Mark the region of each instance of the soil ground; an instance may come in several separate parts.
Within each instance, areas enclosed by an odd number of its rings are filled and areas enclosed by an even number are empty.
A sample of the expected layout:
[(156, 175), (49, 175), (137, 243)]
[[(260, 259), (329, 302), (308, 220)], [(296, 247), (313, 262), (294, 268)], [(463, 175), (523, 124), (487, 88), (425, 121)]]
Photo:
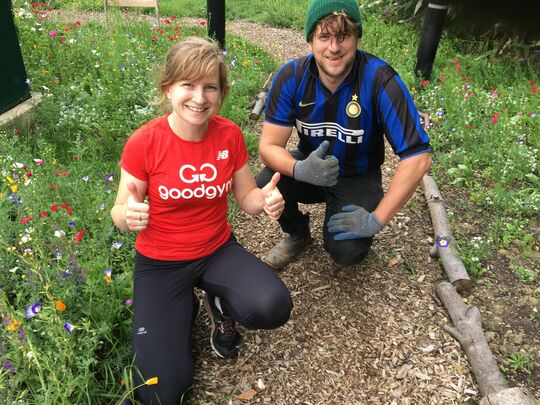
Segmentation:
[[(192, 393), (193, 402), (199, 404), (267, 403), (272, 404), (476, 404), (480, 396), (464, 352), (456, 341), (441, 328), (450, 321), (434, 293), (435, 285), (446, 278), (438, 262), (428, 255), (433, 242), (433, 231), (428, 209), (420, 187), (408, 203), (376, 238), (372, 251), (364, 264), (342, 268), (333, 262), (322, 246), (322, 205), (303, 206), (311, 215), (313, 243), (280, 275), (290, 289), (295, 304), (291, 318), (285, 326), (273, 331), (242, 331), (244, 338), (239, 357), (234, 362), (217, 359), (208, 344), (209, 322), (205, 312), (197, 320), (194, 328), (195, 382)], [(500, 251), (488, 264), (489, 271), (474, 284), (472, 293), (464, 302), (478, 307), (482, 315), (485, 334), (500, 366), (508, 369), (505, 376), (511, 386), (527, 385), (536, 396), (540, 396), (539, 286), (522, 284), (509, 269), (509, 263), (521, 260), (518, 248)], [(301, 32), (264, 26), (244, 21), (231, 21), (227, 23), (227, 33), (241, 36), (268, 51), (282, 62), (308, 52)], [(236, 235), (249, 250), (261, 258), (283, 236), (277, 224), (263, 216), (255, 217), (239, 214), (234, 223)], [(468, 203), (467, 197), (444, 185), (438, 185), (454, 220), (451, 226), (458, 226), (465, 235), (482, 235), (483, 214)], [(527, 369), (513, 370), (507, 358), (520, 351), (531, 355)], [(383, 170), (385, 185), (398, 162), (389, 152)], [(183, 19), (183, 25), (197, 25), (199, 20)], [(253, 391), (258, 381), (266, 387), (260, 392)], [(262, 164), (255, 156), (252, 164), (257, 168)], [(85, 18), (103, 18), (98, 12)], [(241, 394), (252, 399), (241, 400)]]

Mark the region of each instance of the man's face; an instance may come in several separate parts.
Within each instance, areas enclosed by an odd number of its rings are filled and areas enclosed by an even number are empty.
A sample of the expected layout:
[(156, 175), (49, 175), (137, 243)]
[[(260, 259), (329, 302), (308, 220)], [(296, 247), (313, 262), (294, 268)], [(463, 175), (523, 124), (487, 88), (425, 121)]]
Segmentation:
[(324, 84), (333, 92), (350, 72), (353, 65), (358, 44), (358, 39), (356, 35), (340, 32), (336, 32), (332, 27), (328, 27), (323, 30), (319, 23), (314, 31), (311, 41), (308, 43), (309, 49), (313, 54), (319, 70), (320, 77)]

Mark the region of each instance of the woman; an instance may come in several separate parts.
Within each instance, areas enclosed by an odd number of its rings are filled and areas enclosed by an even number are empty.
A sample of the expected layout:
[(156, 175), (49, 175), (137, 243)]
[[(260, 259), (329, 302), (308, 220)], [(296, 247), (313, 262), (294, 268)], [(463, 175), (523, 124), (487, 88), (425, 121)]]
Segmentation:
[(292, 306), (290, 294), (285, 285), (272, 269), (242, 247), (235, 238), (227, 221), (227, 196), (231, 190), (240, 208), (253, 216), (264, 211), (272, 220), (277, 220), (283, 211), (284, 201), (276, 186), (279, 173), (262, 189), (257, 188), (247, 162), (248, 156), (241, 130), (233, 123), (216, 115), (226, 98), (229, 88), (226, 66), (221, 51), (215, 44), (199, 38), (187, 38), (173, 46), (167, 56), (159, 86), (162, 101), (168, 100), (173, 107), (170, 114), (151, 120), (133, 133), (126, 143), (120, 162), (121, 172), (118, 193), (111, 215), (116, 226), (123, 231), (138, 231), (135, 247), (133, 343), (136, 385), (152, 377), (158, 377), (158, 385), (146, 385), (137, 390), (137, 395), (146, 404), (178, 404), (192, 383), (191, 327), (196, 303), (193, 288), (197, 286), (206, 292), (206, 304), (212, 324), (211, 343), (216, 353), (223, 358), (235, 358), (241, 337), (236, 330), (236, 322), (249, 329), (271, 329), (281, 326), (288, 320)]

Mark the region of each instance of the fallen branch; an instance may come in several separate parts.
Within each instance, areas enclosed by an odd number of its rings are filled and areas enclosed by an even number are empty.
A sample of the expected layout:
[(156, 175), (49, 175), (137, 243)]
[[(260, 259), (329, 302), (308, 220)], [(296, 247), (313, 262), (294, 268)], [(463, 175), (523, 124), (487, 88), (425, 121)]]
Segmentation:
[(256, 101), (251, 113), (249, 114), (249, 118), (252, 120), (257, 120), (262, 112), (266, 103), (266, 100), (268, 87), (271, 82), (272, 76), (273, 78), (273, 74), (274, 73), (270, 74), (263, 87), (263, 91), (258, 94), (257, 97)]
[(434, 231), (435, 243), (430, 252), (432, 257), (439, 257), (449, 280), (460, 294), (467, 294), (471, 291), (472, 283), (466, 269), (455, 249), (454, 239), (452, 235), (446, 211), (446, 207), (435, 182), (431, 176), (425, 175), (422, 180), (422, 185), (424, 189), (424, 194), (429, 208)]
[(481, 394), (484, 397), (480, 403), (482, 405), (536, 405), (536, 401), (531, 393), (525, 388), (518, 387), (510, 389), (499, 369), (482, 330), (481, 317), (477, 307), (467, 308), (462, 298), (457, 292), (453, 285), (448, 282), (441, 282), (436, 287), (436, 293), (449, 314), (454, 326), (445, 325), (443, 328), (457, 340), (459, 341), (468, 359)]

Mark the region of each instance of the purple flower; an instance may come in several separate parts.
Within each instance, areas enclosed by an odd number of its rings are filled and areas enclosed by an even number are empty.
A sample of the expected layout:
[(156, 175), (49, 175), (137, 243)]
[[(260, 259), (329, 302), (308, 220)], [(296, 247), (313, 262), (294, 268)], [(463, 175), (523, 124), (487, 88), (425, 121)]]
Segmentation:
[(123, 242), (119, 241), (116, 241), (112, 243), (111, 247), (114, 249), (118, 249), (123, 246)]
[(21, 197), (17, 197), (14, 193), (10, 193), (9, 197), (8, 198), (12, 201), (18, 203), (16, 204), (21, 204), (22, 202)]
[(106, 269), (102, 272), (106, 275), (104, 276), (111, 277), (112, 273), (112, 269), (108, 268), (109, 269)]
[(442, 236), (438, 238), (437, 241), (438, 246), (442, 248), (447, 248), (449, 245), (449, 240), (445, 237)]
[(31, 318), (39, 313), (41, 309), (41, 303), (39, 302), (37, 302), (32, 305), (27, 307), (26, 310), (26, 318), (27, 320)]
[(87, 175), (85, 176), (84, 177), (83, 175), (82, 180), (86, 182), (89, 180), (89, 176)]
[(70, 227), (74, 227), (76, 226), (76, 222), (72, 221), (70, 221), (69, 223), (68, 221), (68, 226)]
[(125, 303), (126, 306), (131, 306), (133, 303), (133, 299), (129, 298), (130, 299), (126, 299), (124, 303)]
[(11, 374), (15, 374), (15, 370), (12, 363), (7, 360), (6, 359), (3, 363), (2, 370), (8, 371), (10, 375)]
[(66, 322), (66, 323), (63, 324), (63, 328), (69, 333), (71, 333), (72, 332), (74, 328), (71, 324)]

